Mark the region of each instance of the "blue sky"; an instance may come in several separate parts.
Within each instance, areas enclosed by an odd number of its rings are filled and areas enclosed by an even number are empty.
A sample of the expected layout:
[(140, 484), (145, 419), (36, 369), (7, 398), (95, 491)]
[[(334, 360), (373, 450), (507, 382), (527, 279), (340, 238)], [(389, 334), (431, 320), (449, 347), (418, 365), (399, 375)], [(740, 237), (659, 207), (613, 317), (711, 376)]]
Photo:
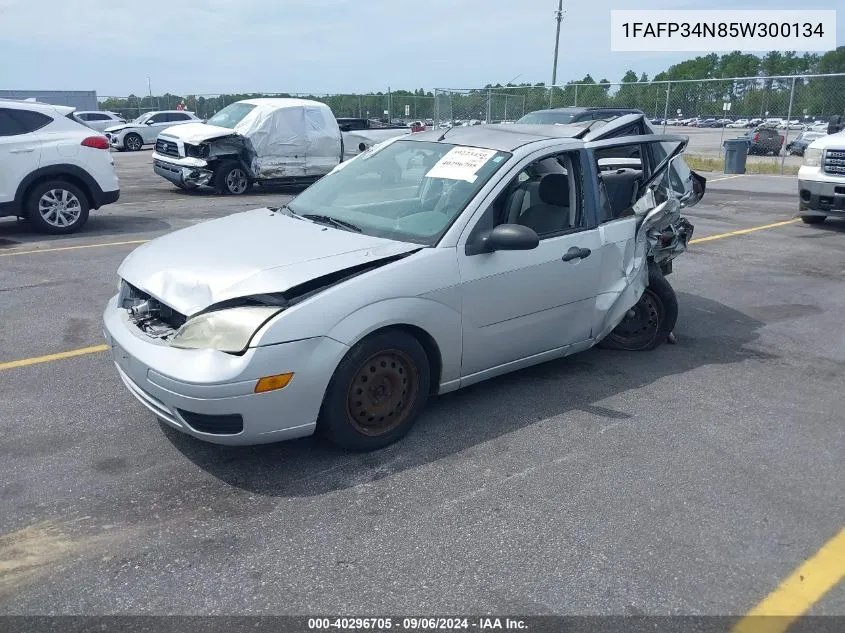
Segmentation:
[[(329, 93), (364, 92), (402, 88), (467, 88), (511, 80), (549, 83), (552, 71), (556, 0), (153, 0), (0, 0), (0, 89), (94, 89), (101, 95), (145, 94), (149, 74), (154, 94), (270, 91)], [(582, 2), (567, 1), (561, 35), (558, 84), (587, 74), (617, 82), (628, 68), (653, 74), (696, 53), (611, 53), (609, 42), (610, 9), (638, 9), (795, 9), (795, 0), (743, 0), (707, 2), (642, 0), (632, 7), (630, 1)], [(841, 46), (845, 32), (845, 11), (838, 12), (837, 39)], [(801, 2), (801, 8), (830, 9), (832, 2)]]

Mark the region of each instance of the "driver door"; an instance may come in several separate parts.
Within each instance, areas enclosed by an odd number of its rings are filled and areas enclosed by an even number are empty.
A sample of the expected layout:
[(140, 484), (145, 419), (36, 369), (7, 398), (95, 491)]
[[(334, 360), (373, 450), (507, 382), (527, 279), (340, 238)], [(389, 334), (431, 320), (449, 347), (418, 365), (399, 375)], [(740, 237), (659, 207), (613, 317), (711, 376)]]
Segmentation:
[[(469, 233), (465, 246), (458, 246), (458, 261), (461, 278), (463, 355), (462, 362), (462, 386), (585, 347), (589, 347), (597, 287), (600, 271), (600, 237), (583, 205), (582, 152), (574, 151), (544, 155), (524, 163), (475, 224), (467, 227)], [(539, 245), (532, 250), (480, 252), (474, 247), (479, 234), (503, 223), (523, 224), (536, 230), (540, 238)]]

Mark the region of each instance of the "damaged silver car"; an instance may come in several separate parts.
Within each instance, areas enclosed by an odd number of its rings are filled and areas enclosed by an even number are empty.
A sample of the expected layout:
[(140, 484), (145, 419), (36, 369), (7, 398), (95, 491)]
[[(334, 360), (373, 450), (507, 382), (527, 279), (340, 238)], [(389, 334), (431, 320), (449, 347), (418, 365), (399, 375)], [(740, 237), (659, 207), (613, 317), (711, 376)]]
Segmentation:
[(373, 450), (393, 443), (409, 431), (430, 398), (508, 372), (601, 345), (626, 350), (650, 350), (670, 337), (677, 314), (677, 299), (666, 279), (674, 259), (685, 250), (694, 228), (680, 213), (704, 194), (704, 180), (683, 167), (680, 157), (688, 138), (649, 134), (632, 136), (625, 133), (626, 116), (617, 121), (554, 126), (474, 126), (431, 131), (384, 142), (343, 163), (284, 206), (238, 213), (167, 234), (136, 249), (119, 267), (119, 290), (104, 309), (105, 333), (120, 378), (133, 396), (165, 423), (202, 440), (224, 444), (257, 444), (320, 433), (347, 450)]

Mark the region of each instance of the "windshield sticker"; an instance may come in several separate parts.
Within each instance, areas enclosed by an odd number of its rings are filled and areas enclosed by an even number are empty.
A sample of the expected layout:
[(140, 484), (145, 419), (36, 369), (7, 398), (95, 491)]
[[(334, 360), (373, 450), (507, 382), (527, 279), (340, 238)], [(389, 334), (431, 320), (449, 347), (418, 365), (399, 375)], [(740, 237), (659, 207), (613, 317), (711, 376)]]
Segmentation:
[(496, 154), (496, 150), (491, 150), (467, 147), (454, 147), (437, 162), (425, 176), (429, 178), (439, 178), (466, 181), (472, 183), (477, 179), (476, 172)]

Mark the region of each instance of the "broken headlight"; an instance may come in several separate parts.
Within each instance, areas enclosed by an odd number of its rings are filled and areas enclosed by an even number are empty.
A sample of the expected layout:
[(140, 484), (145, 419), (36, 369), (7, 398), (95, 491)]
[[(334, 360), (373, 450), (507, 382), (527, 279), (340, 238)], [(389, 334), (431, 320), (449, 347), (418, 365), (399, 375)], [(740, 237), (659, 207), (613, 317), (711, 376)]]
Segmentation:
[(208, 157), (210, 153), (210, 149), (207, 144), (195, 145), (187, 145), (187, 143), (185, 147), (187, 156), (192, 157), (204, 159)]
[(272, 317), (281, 311), (279, 307), (244, 306), (205, 313), (189, 319), (181, 326), (169, 341), (170, 345), (174, 347), (192, 349), (211, 349), (231, 353), (239, 353), (245, 350), (256, 332)]

